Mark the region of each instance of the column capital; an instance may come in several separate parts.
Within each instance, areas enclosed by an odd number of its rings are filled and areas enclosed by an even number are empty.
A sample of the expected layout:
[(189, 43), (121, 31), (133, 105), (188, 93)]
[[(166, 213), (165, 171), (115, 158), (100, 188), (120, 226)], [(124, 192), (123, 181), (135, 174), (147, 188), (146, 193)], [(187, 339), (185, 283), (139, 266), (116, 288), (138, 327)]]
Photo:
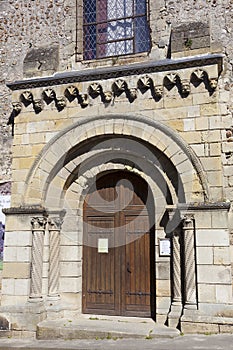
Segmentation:
[(46, 218), (42, 216), (43, 217), (34, 217), (31, 219), (32, 231), (44, 231), (47, 223), (47, 218)]
[(60, 231), (61, 229), (62, 224), (63, 222), (63, 218), (59, 216), (55, 216), (57, 217), (50, 217), (48, 220), (48, 230), (51, 231)]

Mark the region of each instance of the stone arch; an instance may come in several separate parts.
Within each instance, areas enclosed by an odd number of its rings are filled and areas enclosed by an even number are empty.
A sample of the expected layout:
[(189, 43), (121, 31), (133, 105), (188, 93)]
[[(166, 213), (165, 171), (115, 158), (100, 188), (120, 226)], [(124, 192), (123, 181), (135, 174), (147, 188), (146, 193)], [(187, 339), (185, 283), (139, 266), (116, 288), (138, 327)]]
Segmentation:
[(133, 137), (138, 140), (146, 140), (147, 144), (151, 145), (160, 151), (165, 157), (171, 161), (180, 177), (186, 194), (191, 195), (193, 188), (188, 188), (191, 182), (196, 181), (200, 196), (199, 201), (204, 201), (209, 197), (207, 184), (201, 164), (194, 152), (177, 133), (167, 126), (150, 118), (140, 115), (106, 115), (80, 118), (75, 124), (63, 130), (50, 141), (39, 154), (28, 174), (25, 184), (25, 194), (23, 199), (24, 203), (31, 204), (44, 205), (45, 191), (50, 183), (64, 167), (64, 164), (68, 164), (66, 159), (69, 159), (69, 163), (73, 161), (72, 154), (76, 147), (83, 142), (87, 144), (90, 139), (104, 135), (109, 135), (113, 138), (117, 136), (126, 137)]

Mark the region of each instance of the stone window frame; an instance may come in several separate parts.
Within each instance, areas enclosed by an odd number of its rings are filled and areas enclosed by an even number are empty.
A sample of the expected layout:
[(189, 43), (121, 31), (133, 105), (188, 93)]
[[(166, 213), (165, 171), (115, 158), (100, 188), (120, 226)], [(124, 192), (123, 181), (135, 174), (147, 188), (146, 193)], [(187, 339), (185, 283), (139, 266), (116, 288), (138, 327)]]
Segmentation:
[(93, 62), (102, 62), (110, 60), (115, 64), (119, 60), (125, 59), (126, 58), (130, 60), (131, 58), (140, 57), (146, 57), (151, 50), (152, 44), (150, 20), (150, 4), (151, 0), (145, 0), (146, 4), (147, 14), (147, 18), (149, 29), (149, 38), (150, 44), (148, 50), (143, 52), (126, 54), (113, 56), (108, 56), (100, 58), (96, 58), (91, 60), (84, 60), (83, 54), (84, 50), (83, 43), (83, 2), (85, 0), (76, 0), (76, 35), (75, 42), (76, 40), (75, 47), (75, 61), (77, 62), (81, 62), (88, 63), (88, 65), (92, 65)]

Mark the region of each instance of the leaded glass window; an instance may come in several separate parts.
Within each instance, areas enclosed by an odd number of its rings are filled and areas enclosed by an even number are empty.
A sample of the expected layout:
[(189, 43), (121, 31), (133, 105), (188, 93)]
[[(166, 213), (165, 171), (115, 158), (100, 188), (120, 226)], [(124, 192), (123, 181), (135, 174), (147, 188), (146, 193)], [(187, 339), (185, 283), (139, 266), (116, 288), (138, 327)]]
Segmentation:
[(83, 0), (83, 36), (84, 58), (86, 60), (137, 53), (149, 51), (150, 47), (150, 40), (147, 11), (147, 0)]

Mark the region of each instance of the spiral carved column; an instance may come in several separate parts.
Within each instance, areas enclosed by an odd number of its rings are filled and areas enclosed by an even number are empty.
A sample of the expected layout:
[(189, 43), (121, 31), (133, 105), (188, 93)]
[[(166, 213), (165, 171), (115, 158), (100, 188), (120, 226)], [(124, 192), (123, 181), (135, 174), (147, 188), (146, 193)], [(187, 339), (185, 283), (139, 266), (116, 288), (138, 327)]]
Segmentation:
[(54, 298), (59, 298), (58, 288), (59, 280), (59, 267), (60, 245), (60, 233), (62, 222), (63, 222), (61, 217), (53, 217), (48, 220), (49, 240), (50, 247), (49, 268), (49, 297)]
[(29, 301), (38, 301), (42, 299), (42, 280), (43, 260), (43, 256), (44, 236), (47, 220), (45, 217), (35, 217), (31, 219), (32, 229), (32, 252), (31, 275), (31, 283)]
[(180, 241), (180, 232), (177, 230), (173, 232), (172, 240), (173, 254), (173, 301), (173, 305), (180, 304), (181, 304), (182, 300), (181, 281), (181, 260)]
[(195, 255), (194, 236), (194, 221), (192, 216), (185, 215), (183, 219), (183, 227), (184, 249), (185, 272), (185, 308), (190, 309), (196, 309), (197, 307), (196, 281)]

